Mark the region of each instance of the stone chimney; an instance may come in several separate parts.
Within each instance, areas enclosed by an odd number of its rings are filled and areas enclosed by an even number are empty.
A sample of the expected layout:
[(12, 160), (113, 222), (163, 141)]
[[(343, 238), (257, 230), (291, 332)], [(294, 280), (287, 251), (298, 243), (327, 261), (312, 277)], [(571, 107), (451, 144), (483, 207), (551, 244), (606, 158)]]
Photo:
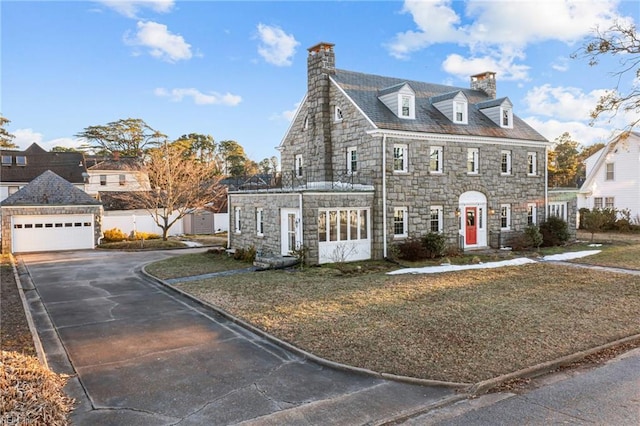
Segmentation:
[(485, 93), (492, 99), (496, 99), (497, 92), (496, 85), (495, 72), (486, 71), (482, 73), (471, 76), (471, 89), (483, 91)]
[(332, 180), (333, 171), (332, 160), (332, 146), (331, 133), (332, 115), (330, 99), (330, 85), (329, 76), (335, 74), (335, 55), (333, 50), (334, 44), (321, 42), (308, 49), (308, 87), (307, 96), (309, 120), (314, 127), (314, 137), (312, 151), (315, 155), (308, 159), (309, 166), (321, 180)]

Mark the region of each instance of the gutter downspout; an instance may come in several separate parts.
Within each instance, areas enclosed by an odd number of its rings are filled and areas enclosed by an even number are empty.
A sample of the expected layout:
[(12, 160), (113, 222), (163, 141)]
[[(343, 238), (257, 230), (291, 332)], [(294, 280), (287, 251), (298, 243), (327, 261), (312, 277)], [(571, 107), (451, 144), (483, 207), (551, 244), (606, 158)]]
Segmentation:
[(386, 186), (386, 134), (383, 134), (382, 143), (382, 206), (383, 228), (383, 258), (387, 259), (387, 209)]
[(301, 249), (304, 245), (303, 232), (303, 194), (301, 191), (299, 194), (299, 231), (300, 243), (300, 247), (295, 248), (297, 249)]
[(231, 242), (231, 232), (235, 229), (232, 225), (235, 215), (236, 214), (232, 214), (230, 200), (230, 195), (228, 191), (227, 193), (227, 198), (228, 218), (228, 222), (227, 243), (227, 249), (231, 248), (230, 244)]

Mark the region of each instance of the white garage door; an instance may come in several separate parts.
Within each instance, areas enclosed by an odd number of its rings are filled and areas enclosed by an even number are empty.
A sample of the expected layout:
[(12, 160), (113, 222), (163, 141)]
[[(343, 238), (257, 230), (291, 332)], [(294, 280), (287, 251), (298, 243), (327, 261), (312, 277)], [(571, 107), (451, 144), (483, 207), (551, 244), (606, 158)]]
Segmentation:
[(51, 251), (85, 249), (94, 249), (94, 225), (93, 214), (83, 215), (31, 215), (25, 216), (17, 215), (12, 217), (12, 249), (13, 253), (44, 251)]

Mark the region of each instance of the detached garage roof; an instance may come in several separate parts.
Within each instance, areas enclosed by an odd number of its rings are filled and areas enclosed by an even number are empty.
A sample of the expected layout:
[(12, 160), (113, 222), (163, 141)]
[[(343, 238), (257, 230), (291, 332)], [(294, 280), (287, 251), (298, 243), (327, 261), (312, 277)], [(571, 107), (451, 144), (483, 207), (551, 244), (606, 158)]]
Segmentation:
[(1, 206), (38, 206), (57, 205), (61, 206), (76, 205), (101, 205), (101, 202), (92, 197), (66, 180), (49, 170), (47, 170), (18, 191), (7, 198), (0, 203)]

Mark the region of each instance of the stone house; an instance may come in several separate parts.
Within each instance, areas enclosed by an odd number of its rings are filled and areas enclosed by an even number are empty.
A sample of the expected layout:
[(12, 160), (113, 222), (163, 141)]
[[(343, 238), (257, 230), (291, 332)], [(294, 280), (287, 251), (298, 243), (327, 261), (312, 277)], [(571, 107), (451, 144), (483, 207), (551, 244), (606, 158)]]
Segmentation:
[(255, 247), (259, 256), (285, 256), (302, 247), (307, 251), (307, 262), (314, 263), (386, 258), (395, 243), (434, 232), (445, 234), (449, 244), (467, 250), (506, 246), (529, 225), (544, 221), (548, 204), (546, 162), (549, 142), (514, 113), (512, 104), (507, 97), (497, 98), (495, 73), (489, 72), (471, 76), (471, 88), (454, 87), (335, 69), (334, 44), (321, 43), (308, 49), (308, 89), (280, 146), (282, 170), (280, 175), (258, 187), (229, 192), (229, 247), (233, 249)]

